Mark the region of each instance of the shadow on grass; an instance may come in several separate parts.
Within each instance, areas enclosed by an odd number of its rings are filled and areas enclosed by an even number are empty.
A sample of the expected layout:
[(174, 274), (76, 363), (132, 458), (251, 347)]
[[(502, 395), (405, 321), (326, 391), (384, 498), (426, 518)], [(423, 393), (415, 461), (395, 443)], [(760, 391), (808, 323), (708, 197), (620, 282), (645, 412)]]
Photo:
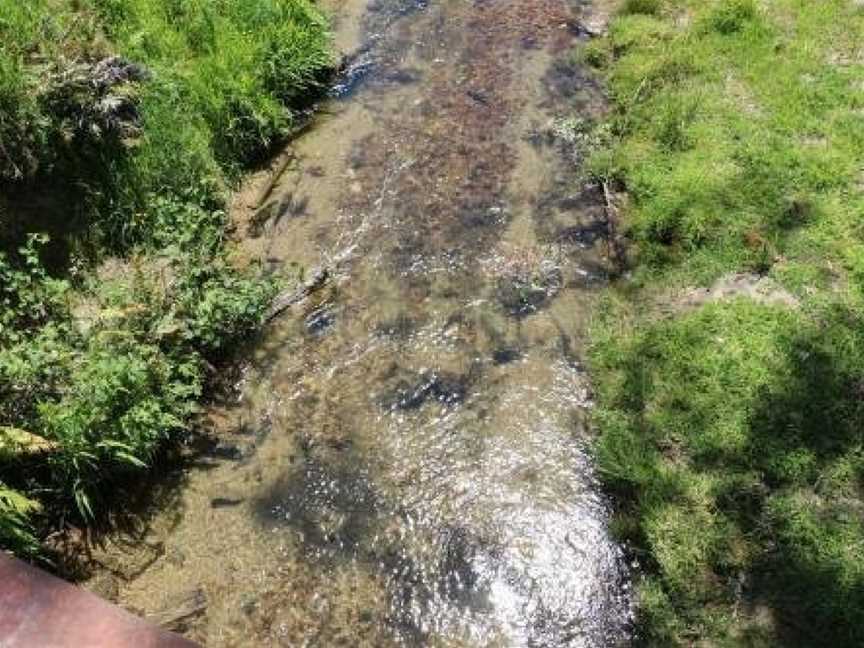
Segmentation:
[(767, 495), (762, 502), (762, 514), (752, 532), (763, 536), (764, 555), (754, 566), (755, 594), (768, 602), (777, 614), (777, 640), (786, 645), (859, 646), (864, 642), (864, 565), (860, 562), (864, 544), (864, 502), (861, 498), (864, 430), (864, 324), (850, 312), (837, 307), (825, 315), (821, 325), (797, 333), (788, 344), (785, 361), (787, 373), (780, 375), (758, 404), (750, 420), (751, 454), (753, 466), (762, 472)]
[(610, 488), (619, 499), (618, 533), (631, 544), (650, 582), (663, 589), (662, 603), (642, 615), (642, 637), (650, 645), (696, 636), (734, 636), (749, 645), (812, 645), (851, 646), (864, 644), (864, 499), (861, 494), (864, 469), (864, 322), (852, 309), (836, 306), (812, 316), (737, 302), (712, 306), (696, 313), (646, 326), (628, 340), (604, 340), (599, 356), (600, 410), (598, 458)]

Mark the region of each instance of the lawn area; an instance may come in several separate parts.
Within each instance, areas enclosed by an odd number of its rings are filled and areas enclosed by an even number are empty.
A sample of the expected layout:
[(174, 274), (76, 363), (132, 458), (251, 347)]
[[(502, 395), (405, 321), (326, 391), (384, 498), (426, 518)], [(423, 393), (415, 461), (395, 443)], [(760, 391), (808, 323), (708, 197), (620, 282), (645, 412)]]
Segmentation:
[(206, 389), (208, 368), (229, 354), (232, 347), (257, 329), (279, 283), (253, 266), (241, 271), (231, 262), (225, 211), (228, 196), (246, 168), (287, 136), (324, 87), (333, 68), (328, 22), (311, 1), (297, 0), (0, 0), (0, 537), (0, 547), (27, 556), (42, 555), (39, 538), (62, 520), (78, 525), (99, 520), (110, 506), (116, 484), (147, 469), (166, 442), (184, 435)]
[[(589, 161), (591, 173), (628, 193), (623, 216), (632, 267), (599, 309), (592, 331), (591, 360), (597, 391), (598, 462), (609, 487), (619, 498), (615, 527), (641, 564), (638, 591), (640, 640), (648, 645), (861, 645), (864, 641), (864, 269), (864, 6), (850, 0), (625, 0), (607, 35), (586, 45), (579, 55), (605, 76), (615, 111), (601, 132), (611, 134)], [(731, 295), (688, 305), (678, 297), (689, 287), (708, 287), (735, 272), (770, 286), (782, 301)]]

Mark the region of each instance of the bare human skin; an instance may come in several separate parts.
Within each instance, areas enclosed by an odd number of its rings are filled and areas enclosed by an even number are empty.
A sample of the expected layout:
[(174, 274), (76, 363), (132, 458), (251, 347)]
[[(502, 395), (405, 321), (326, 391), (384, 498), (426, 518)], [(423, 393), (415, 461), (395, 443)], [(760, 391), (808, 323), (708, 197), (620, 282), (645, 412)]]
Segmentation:
[(177, 635), (166, 632), (104, 601), (83, 589), (72, 585), (14, 559), (0, 554), (0, 643), (4, 648), (195, 648), (195, 644)]

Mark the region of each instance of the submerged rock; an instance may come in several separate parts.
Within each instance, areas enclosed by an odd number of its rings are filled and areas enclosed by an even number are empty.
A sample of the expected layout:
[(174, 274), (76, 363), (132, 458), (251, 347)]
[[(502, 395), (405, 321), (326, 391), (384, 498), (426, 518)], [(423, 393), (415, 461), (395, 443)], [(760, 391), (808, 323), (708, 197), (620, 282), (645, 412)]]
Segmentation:
[(458, 404), (465, 400), (472, 379), (470, 373), (465, 375), (446, 371), (437, 370), (425, 371), (418, 374), (397, 370), (398, 376), (393, 382), (393, 386), (379, 397), (379, 403), (384, 410), (408, 410), (417, 409), (430, 400), (449, 405)]
[(344, 99), (351, 95), (375, 67), (376, 61), (371, 47), (367, 47), (344, 57), (340, 64), (336, 79), (332, 85), (330, 92), (331, 96)]
[(317, 335), (322, 335), (333, 325), (336, 320), (335, 314), (330, 304), (324, 304), (310, 312), (306, 317), (304, 323), (307, 331), (312, 334)]
[(304, 463), (275, 485), (256, 503), (256, 510), (260, 519), (270, 524), (289, 526), (300, 532), (303, 544), (318, 557), (355, 555), (359, 545), (368, 534), (379, 513), (380, 502), (370, 483), (362, 473), (308, 458)]
[(547, 306), (552, 299), (557, 295), (563, 285), (563, 277), (559, 268), (554, 268), (543, 269), (535, 275), (531, 276), (518, 275), (499, 279), (496, 291), (497, 300), (507, 314), (519, 318), (527, 316)]
[(417, 324), (414, 319), (404, 314), (399, 314), (391, 319), (380, 322), (376, 329), (379, 334), (397, 340), (407, 340), (416, 330)]
[(237, 444), (222, 440), (219, 440), (206, 451), (206, 455), (214, 458), (232, 461), (241, 461), (246, 455), (243, 449)]
[(499, 365), (508, 364), (517, 360), (521, 357), (521, 353), (518, 349), (511, 347), (503, 346), (494, 350), (492, 356), (494, 365)]
[(442, 530), (441, 534), (442, 538), (441, 542), (443, 549), (441, 562), (439, 568), (441, 575), (441, 586), (444, 596), (457, 603), (468, 604), (471, 598), (476, 598), (479, 582), (481, 577), (476, 566), (477, 554), (481, 552), (481, 548), (477, 540), (465, 528), (457, 527), (450, 527)]
[(594, 222), (587, 225), (581, 225), (565, 227), (559, 230), (557, 240), (566, 244), (574, 244), (586, 247), (590, 247), (599, 240), (603, 240), (608, 238), (608, 226), (606, 222)]

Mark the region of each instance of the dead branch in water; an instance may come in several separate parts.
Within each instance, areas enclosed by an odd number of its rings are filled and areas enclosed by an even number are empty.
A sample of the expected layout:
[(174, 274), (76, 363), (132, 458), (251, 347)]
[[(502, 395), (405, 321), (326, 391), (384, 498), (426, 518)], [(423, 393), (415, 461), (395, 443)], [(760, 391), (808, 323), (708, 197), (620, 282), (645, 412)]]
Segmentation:
[[(286, 150), (284, 156), (249, 206), (256, 210), (260, 209), (264, 202), (270, 195), (278, 182), (287, 169), (290, 164), (295, 158), (294, 152), (290, 150)], [(309, 111), (299, 122), (285, 137), (285, 140), (289, 142), (303, 134), (314, 122), (313, 113)]]
[(307, 296), (321, 288), (328, 279), (330, 275), (330, 271), (326, 268), (321, 267), (315, 270), (309, 280), (297, 289), (283, 292), (275, 298), (265, 316), (264, 322), (268, 323), (290, 307), (306, 298)]
[(256, 210), (260, 209), (262, 205), (272, 192), (276, 184), (285, 172), (290, 163), (295, 159), (294, 152), (288, 151), (258, 193), (255, 198), (251, 206)]
[(175, 631), (181, 630), (184, 623), (206, 612), (208, 602), (204, 590), (199, 587), (170, 597), (163, 607), (159, 610), (146, 616), (147, 620), (164, 628)]

